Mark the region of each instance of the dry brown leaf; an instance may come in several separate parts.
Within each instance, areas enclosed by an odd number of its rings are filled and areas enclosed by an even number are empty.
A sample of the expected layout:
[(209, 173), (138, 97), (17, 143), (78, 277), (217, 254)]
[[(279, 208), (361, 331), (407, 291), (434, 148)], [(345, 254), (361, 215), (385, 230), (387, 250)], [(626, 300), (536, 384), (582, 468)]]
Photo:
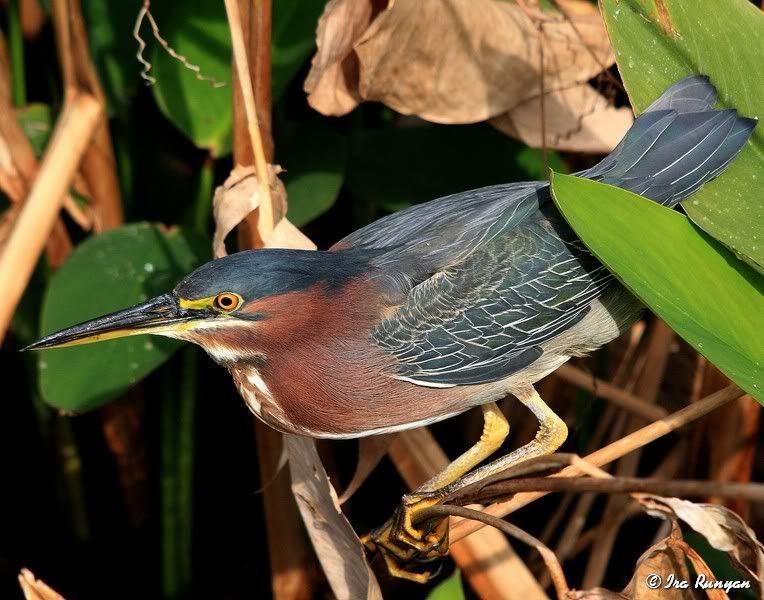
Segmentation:
[(340, 600), (381, 600), (382, 596), (377, 581), (367, 563), (364, 551), (359, 539), (341, 511), (336, 493), (330, 483), (316, 450), (314, 439), (286, 434), (283, 438), (288, 449), (293, 492), (309, 535), (335, 596)]
[[(216, 225), (213, 240), (213, 255), (218, 258), (226, 255), (225, 238), (244, 218), (259, 206), (261, 191), (253, 167), (236, 166), (222, 186), (218, 187), (215, 191), (213, 201), (213, 212)], [(286, 190), (278, 175), (282, 170), (278, 165), (269, 165), (270, 191), (273, 202), (285, 205), (286, 201)]]
[(328, 115), (342, 115), (351, 111), (361, 100), (357, 92), (358, 78), (358, 60), (352, 53), (353, 46), (377, 14), (386, 7), (386, 0), (329, 0), (319, 21), (316, 36), (317, 53), (313, 57), (310, 71), (304, 84), (305, 91), (309, 93), (308, 102), (318, 111)]
[[(558, 150), (594, 153), (607, 153), (615, 147), (633, 122), (633, 114), (629, 108), (616, 108), (610, 105), (604, 97), (587, 84), (580, 84), (567, 89), (549, 93), (544, 96), (545, 129), (547, 146)], [(540, 96), (518, 106), (509, 112), (494, 118), (490, 122), (494, 127), (511, 136), (522, 140), (532, 147), (542, 147), (541, 122), (540, 124), (541, 104)]]
[(33, 573), (27, 569), (22, 569), (18, 576), (18, 580), (23, 593), (26, 600), (64, 600), (64, 597), (59, 594), (41, 580), (36, 579)]
[[(682, 547), (681, 532), (675, 522), (672, 522), (672, 531), (670, 535), (650, 548), (638, 559), (636, 569), (631, 580), (622, 593), (624, 597), (635, 600), (692, 600), (694, 596), (692, 590), (672, 587), (664, 588), (670, 581), (670, 576), (679, 581), (690, 581), (690, 576), (686, 563), (686, 555)], [(658, 587), (650, 587), (649, 582)]]
[(355, 472), (350, 482), (339, 498), (339, 503), (343, 504), (352, 497), (355, 492), (360, 487), (387, 452), (388, 449), (395, 438), (397, 434), (385, 434), (360, 438), (358, 448), (358, 457)]
[(267, 242), (267, 247), (272, 248), (287, 248), (309, 250), (316, 250), (317, 246), (291, 222), (285, 216), (277, 224)]
[[(497, 121), (499, 128), (532, 144), (540, 145), (539, 97), (541, 93), (539, 70), (540, 40), (536, 23), (517, 5), (497, 0), (398, 0), (374, 16), (382, 7), (370, 0), (336, 0), (328, 4), (319, 23), (317, 38), (318, 49), (305, 85), (310, 105), (327, 116), (346, 114), (362, 100), (378, 100), (404, 114), (413, 114), (438, 123), (472, 123), (519, 111)], [(587, 85), (587, 81), (612, 64), (614, 59), (601, 17), (586, 3), (567, 0), (564, 6), (575, 27), (561, 13), (544, 13), (544, 83), (550, 147), (603, 152), (613, 148), (632, 121), (630, 111), (609, 109), (606, 100)], [(606, 136), (590, 130), (599, 126), (609, 130)]]
[(748, 576), (761, 594), (764, 577), (764, 547), (758, 540), (752, 529), (747, 526), (737, 514), (725, 507), (711, 504), (694, 503), (683, 499), (662, 497), (650, 495), (635, 495), (648, 513), (663, 518), (677, 518), (685, 522), (697, 532), (704, 536), (713, 547), (726, 553), (735, 566), (744, 574)]

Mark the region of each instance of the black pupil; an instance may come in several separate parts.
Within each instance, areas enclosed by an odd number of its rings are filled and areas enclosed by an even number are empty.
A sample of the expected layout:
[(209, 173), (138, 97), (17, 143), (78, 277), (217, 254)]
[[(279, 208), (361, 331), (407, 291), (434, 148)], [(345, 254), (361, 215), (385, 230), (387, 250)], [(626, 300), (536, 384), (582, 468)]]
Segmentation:
[(219, 304), (224, 308), (230, 308), (233, 304), (233, 299), (229, 296), (222, 296), (219, 300)]

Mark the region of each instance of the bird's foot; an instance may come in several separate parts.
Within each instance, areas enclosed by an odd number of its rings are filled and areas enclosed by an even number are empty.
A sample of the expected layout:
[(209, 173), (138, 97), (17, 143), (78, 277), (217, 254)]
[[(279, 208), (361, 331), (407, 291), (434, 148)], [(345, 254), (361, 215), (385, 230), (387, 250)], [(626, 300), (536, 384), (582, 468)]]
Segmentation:
[(419, 493), (404, 496), (400, 505), (393, 515), (385, 524), (366, 535), (361, 540), (367, 549), (372, 552), (379, 552), (385, 560), (389, 573), (393, 576), (423, 583), (436, 575), (431, 570), (421, 570), (421, 565), (445, 556), (448, 549), (448, 519), (429, 520), (419, 524), (417, 517), (418, 513), (440, 502), (442, 498), (436, 493)]

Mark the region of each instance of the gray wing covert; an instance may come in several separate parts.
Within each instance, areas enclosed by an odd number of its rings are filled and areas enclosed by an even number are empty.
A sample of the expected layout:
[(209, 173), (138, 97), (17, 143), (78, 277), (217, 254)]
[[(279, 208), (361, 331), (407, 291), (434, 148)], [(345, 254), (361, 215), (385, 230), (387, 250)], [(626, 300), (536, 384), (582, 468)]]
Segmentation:
[(375, 328), (373, 337), (379, 345), (398, 359), (393, 376), (424, 385), (447, 386), (485, 383), (502, 379), (534, 362), (542, 355), (542, 344), (580, 321), (589, 310), (590, 304), (612, 280), (612, 276), (589, 253), (561, 219), (548, 220), (541, 211), (537, 211), (526, 220), (495, 236), (456, 263), (449, 266), (412, 288), (403, 304)]

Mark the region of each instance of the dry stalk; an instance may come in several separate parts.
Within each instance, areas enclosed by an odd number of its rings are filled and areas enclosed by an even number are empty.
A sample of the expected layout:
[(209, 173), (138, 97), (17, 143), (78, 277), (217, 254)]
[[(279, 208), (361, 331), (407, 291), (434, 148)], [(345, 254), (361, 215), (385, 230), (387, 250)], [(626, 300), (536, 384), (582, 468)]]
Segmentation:
[[(311, 570), (308, 566), (311, 560), (298, 510), (290, 487), (288, 470), (275, 474), (280, 458), (281, 435), (256, 419), (255, 431), (262, 481), (266, 482), (263, 496), (272, 579), (271, 584), (274, 600), (301, 600), (311, 597), (313, 587)], [(258, 121), (257, 105), (253, 91), (252, 73), (256, 74), (255, 83), (270, 90), (270, 65), (267, 60), (259, 67), (250, 61), (245, 49), (251, 43), (270, 48), (270, 38), (265, 35), (255, 38), (248, 19), (242, 20), (237, 0), (225, 2), (233, 46), (238, 85), (233, 88), (234, 116), (234, 162), (238, 165), (249, 165), (253, 161), (246, 154), (251, 147), (237, 143), (240, 131), (246, 128), (254, 157), (256, 176), (267, 196), (260, 203), (258, 231), (271, 233), (274, 227), (265, 142), (271, 147), (268, 121)], [(240, 226), (239, 236), (241, 247), (253, 247), (272, 240), (263, 235), (246, 235)], [(269, 1), (265, 0), (244, 8), (259, 13), (269, 8)], [(288, 239), (280, 247), (294, 247), (295, 239)], [(264, 32), (270, 32), (270, 22), (266, 22)], [(239, 107), (242, 100), (246, 109), (242, 112)], [(270, 107), (260, 106), (261, 111)]]
[(89, 145), (102, 114), (101, 105), (94, 97), (80, 93), (65, 104), (43, 159), (39, 172), (31, 187), (28, 197), (15, 221), (0, 258), (0, 288), (5, 292), (0, 306), (0, 342), (4, 336), (16, 306), (22, 295), (36, 263), (59, 213), (63, 200), (82, 157)]
[[(601, 467), (642, 447), (711, 412), (722, 405), (745, 394), (737, 385), (732, 384), (699, 401), (618, 440), (582, 458), (591, 465)], [(546, 495), (549, 492), (528, 492), (519, 494), (510, 500), (490, 505), (483, 511), (493, 516), (502, 517), (512, 513)], [(453, 543), (480, 529), (483, 524), (465, 521), (454, 525), (451, 530), (450, 542)], [(570, 466), (551, 476), (568, 478), (580, 476), (582, 472), (578, 466)]]
[(273, 204), (268, 184), (269, 178), (266, 158), (257, 115), (256, 106), (249, 65), (237, 0), (225, 0), (226, 9), (231, 35), (235, 65), (243, 99), (248, 130), (254, 154), (256, 175), (264, 192), (263, 199), (259, 206), (259, 215), (258, 228), (265, 241), (271, 236), (274, 227), (273, 216)]
[(106, 113), (106, 100), (92, 60), (81, 10), (79, 0), (52, 0), (51, 4), (59, 59), (65, 87), (65, 102), (79, 94), (89, 94), (101, 104), (102, 113), (97, 127), (90, 144), (86, 149), (80, 168), (91, 195), (95, 231), (98, 232), (119, 226), (123, 222), (122, 204), (118, 180), (116, 174), (116, 166)]

